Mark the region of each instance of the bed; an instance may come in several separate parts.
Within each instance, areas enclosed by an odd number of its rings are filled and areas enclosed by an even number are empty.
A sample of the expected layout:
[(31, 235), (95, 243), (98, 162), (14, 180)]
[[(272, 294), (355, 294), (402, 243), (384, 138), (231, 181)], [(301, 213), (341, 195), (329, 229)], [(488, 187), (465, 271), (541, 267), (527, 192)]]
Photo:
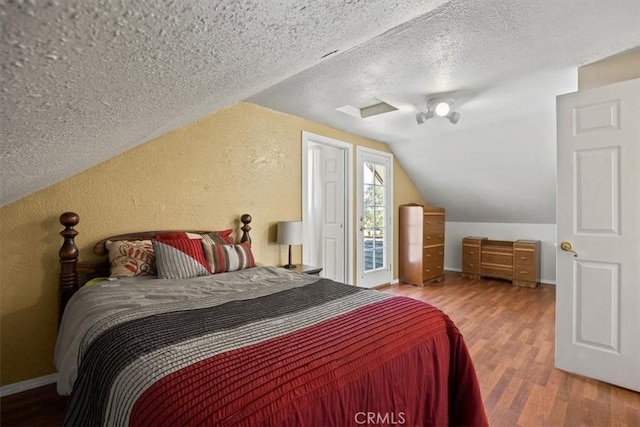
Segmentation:
[[(473, 364), (459, 330), (445, 314), (431, 305), (413, 299), (360, 288), (275, 267), (258, 267), (250, 251), (250, 215), (241, 215), (241, 242), (229, 241), (229, 234), (220, 241), (199, 240), (209, 264), (208, 272), (190, 277), (166, 277), (165, 250), (197, 243), (175, 241), (215, 235), (207, 230), (150, 231), (109, 237), (97, 243), (93, 252), (110, 258), (104, 262), (81, 262), (75, 240), (78, 215), (69, 211), (61, 216), (63, 244), (60, 250), (60, 326), (55, 353), (59, 393), (70, 396), (64, 419), (64, 425), (232, 426), (488, 425)], [(150, 274), (98, 280), (99, 276), (109, 276), (114, 263), (107, 249), (123, 242), (141, 241), (152, 240), (158, 269)], [(211, 251), (223, 254), (211, 265)], [(241, 261), (230, 259), (228, 252), (238, 252)]]

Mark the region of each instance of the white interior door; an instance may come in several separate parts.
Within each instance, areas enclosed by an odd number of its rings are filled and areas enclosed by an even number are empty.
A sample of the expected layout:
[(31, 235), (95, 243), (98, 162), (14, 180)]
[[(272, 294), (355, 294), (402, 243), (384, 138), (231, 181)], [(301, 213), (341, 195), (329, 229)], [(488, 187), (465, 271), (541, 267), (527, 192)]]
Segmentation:
[(303, 175), (303, 264), (323, 267), (322, 276), (342, 283), (352, 283), (352, 256), (353, 240), (351, 236), (353, 211), (352, 170), (352, 145), (344, 142), (303, 131), (302, 137), (303, 155), (302, 163)]
[(323, 276), (342, 283), (346, 281), (345, 255), (346, 247), (345, 225), (346, 221), (345, 198), (345, 152), (338, 148), (327, 146), (321, 146), (320, 155), (320, 173), (319, 180), (322, 186), (321, 217), (322, 226), (321, 233), (321, 243)]
[(391, 154), (358, 147), (357, 152), (357, 213), (358, 217), (357, 250), (357, 286), (370, 288), (390, 283), (392, 276), (393, 240), (392, 234), (393, 230), (392, 170), (393, 158)]
[[(557, 215), (558, 236), (556, 305), (556, 366), (561, 369), (635, 390), (640, 392), (640, 79), (557, 97), (558, 152)], [(572, 249), (577, 255), (561, 248), (561, 242), (569, 242)]]

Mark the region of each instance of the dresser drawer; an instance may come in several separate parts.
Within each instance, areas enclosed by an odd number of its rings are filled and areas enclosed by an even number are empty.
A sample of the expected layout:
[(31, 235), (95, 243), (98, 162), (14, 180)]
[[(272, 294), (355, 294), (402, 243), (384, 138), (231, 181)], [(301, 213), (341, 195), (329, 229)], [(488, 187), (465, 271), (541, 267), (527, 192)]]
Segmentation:
[(463, 257), (467, 256), (472, 258), (476, 258), (479, 259), (480, 252), (480, 248), (479, 246), (467, 245), (463, 245)]
[(435, 247), (429, 247), (423, 249), (423, 262), (426, 266), (426, 264), (435, 262), (442, 266), (444, 258), (444, 246), (437, 246)]
[(443, 215), (424, 215), (424, 228), (429, 229), (435, 232), (443, 234), (445, 229), (445, 223)]
[(425, 229), (423, 236), (423, 242), (424, 246), (440, 245), (444, 244), (444, 230), (440, 231), (436, 231)]
[(513, 255), (504, 253), (492, 252), (487, 252), (483, 251), (481, 260), (483, 264), (489, 264), (501, 266), (513, 266)]
[(476, 273), (479, 271), (479, 256), (475, 255), (465, 255), (467, 254), (463, 255), (463, 263), (462, 268), (463, 272)]
[(530, 281), (534, 282), (537, 280), (535, 268), (528, 268), (523, 266), (519, 266), (514, 269), (514, 279), (522, 281)]
[(516, 250), (521, 249), (526, 249), (536, 251), (539, 246), (539, 241), (529, 240), (518, 240), (514, 242), (514, 247)]
[(482, 265), (480, 269), (480, 275), (483, 276), (493, 277), (500, 278), (509, 279), (513, 279), (513, 269), (509, 267), (498, 267)]
[(513, 261), (519, 265), (536, 265), (536, 252), (532, 250), (520, 249), (516, 249), (513, 253), (514, 257)]
[(426, 280), (436, 276), (443, 275), (444, 271), (442, 263), (435, 262), (424, 264), (423, 280)]

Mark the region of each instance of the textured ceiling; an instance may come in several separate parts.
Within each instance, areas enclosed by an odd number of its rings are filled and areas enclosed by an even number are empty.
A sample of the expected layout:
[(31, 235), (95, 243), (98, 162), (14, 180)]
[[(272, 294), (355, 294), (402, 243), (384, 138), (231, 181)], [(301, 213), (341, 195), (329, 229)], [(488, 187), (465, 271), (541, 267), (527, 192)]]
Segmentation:
[(343, 51), (431, 10), (443, 2), (438, 0), (378, 0), (356, 1), (328, 0), (174, 0), (161, 1), (79, 0), (0, 0), (1, 31), (0, 56), (2, 60), (0, 106), (1, 206), (86, 169), (145, 141), (230, 105), (321, 61), (322, 56), (337, 49)]
[[(416, 18), (382, 35), (300, 73), (251, 97), (252, 102), (386, 142), (430, 203), (447, 208), (448, 220), (479, 222), (555, 223), (555, 99), (557, 95), (577, 90), (577, 67), (640, 45), (640, 0), (603, 1), (581, 0), (526, 1), (518, 0), (460, 0), (446, 3), (433, 12)], [(424, 111), (427, 94), (456, 93), (461, 120), (455, 126), (443, 119), (432, 119), (419, 126), (415, 118), (416, 111)], [(382, 101), (390, 104), (399, 110), (361, 120), (335, 110), (349, 104), (360, 108)]]
[[(130, 2), (109, 0), (0, 0), (1, 40), (0, 147), (1, 206), (90, 167), (154, 137), (244, 99), (388, 143), (430, 203), (446, 206), (449, 219), (464, 221), (555, 223), (555, 95), (575, 90), (576, 67), (640, 45), (640, 2), (636, 0), (450, 0), (323, 0), (179, 0)], [(435, 118), (418, 127), (414, 113), (424, 107), (426, 94), (450, 91), (459, 95), (461, 119), (456, 126)], [(334, 110), (345, 105), (364, 107), (383, 100), (399, 110), (361, 120)]]

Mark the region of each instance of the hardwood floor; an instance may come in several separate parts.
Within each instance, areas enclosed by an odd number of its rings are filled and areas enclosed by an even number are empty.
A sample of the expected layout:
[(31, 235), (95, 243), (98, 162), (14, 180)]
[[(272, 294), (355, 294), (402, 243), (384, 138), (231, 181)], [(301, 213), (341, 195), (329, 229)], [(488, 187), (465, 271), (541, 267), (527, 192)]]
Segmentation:
[(16, 426), (61, 426), (62, 418), (67, 401), (66, 397), (58, 396), (55, 383), (26, 391), (3, 397), (0, 400), (0, 423), (3, 427)]
[[(424, 288), (407, 285), (388, 286), (383, 291), (427, 301), (448, 313), (462, 331), (476, 367), (490, 424), (495, 426), (640, 426), (640, 394), (603, 383), (563, 372), (554, 368), (555, 287), (544, 285), (534, 289), (516, 287), (503, 281), (461, 279), (458, 273), (447, 273), (444, 282)], [(67, 399), (56, 395), (54, 384), (0, 398), (1, 426), (59, 426)]]
[(564, 372), (554, 368), (555, 312), (555, 286), (542, 285), (535, 289), (516, 287), (505, 281), (462, 279), (458, 273), (447, 273), (443, 284), (423, 288), (407, 285), (390, 286), (381, 290), (423, 300), (445, 311), (458, 326), (463, 334), (476, 368), (489, 421), (492, 426), (640, 426), (640, 394), (604, 383)]

